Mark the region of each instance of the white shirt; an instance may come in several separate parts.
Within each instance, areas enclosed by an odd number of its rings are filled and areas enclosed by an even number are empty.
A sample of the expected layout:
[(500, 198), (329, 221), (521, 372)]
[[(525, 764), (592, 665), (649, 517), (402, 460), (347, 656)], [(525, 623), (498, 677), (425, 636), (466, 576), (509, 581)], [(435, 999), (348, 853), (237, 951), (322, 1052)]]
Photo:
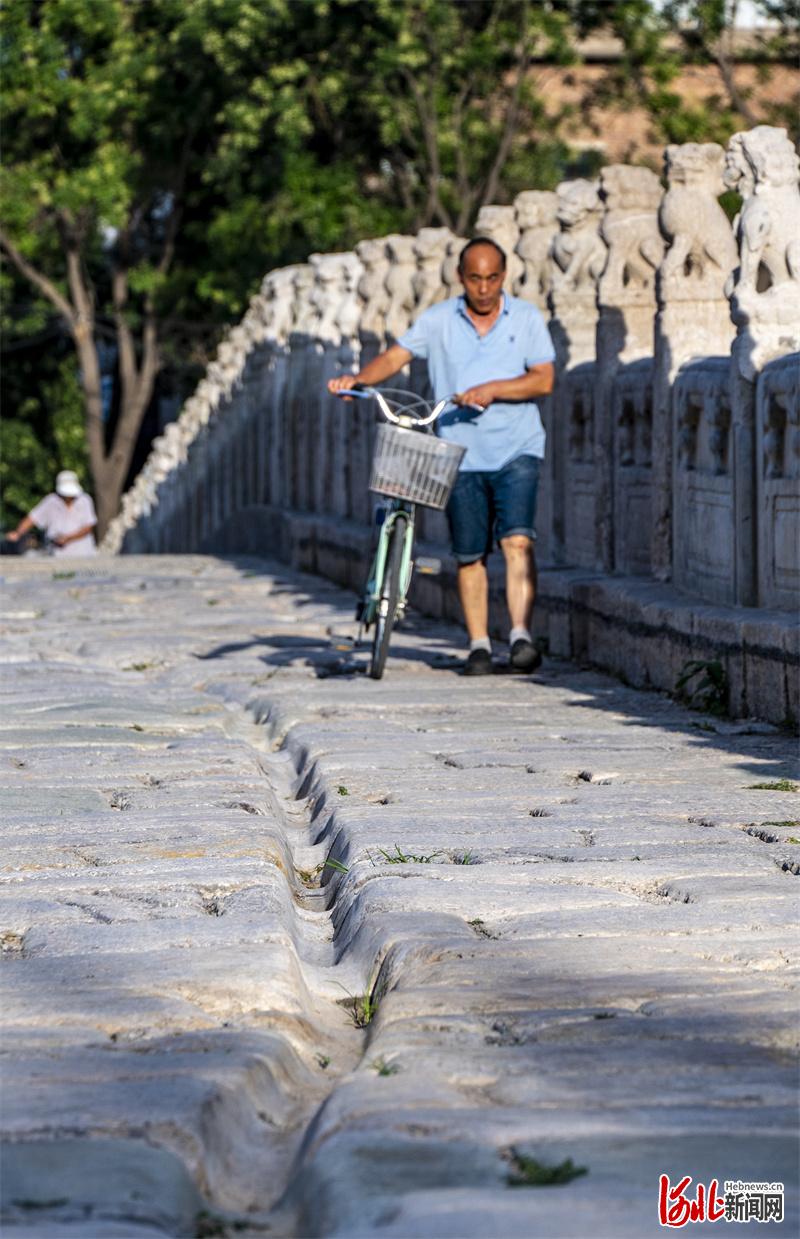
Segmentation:
[[(72, 534), (89, 525), (96, 525), (96, 515), (94, 505), (90, 496), (84, 492), (75, 498), (69, 506), (57, 493), (50, 493), (31, 510), (30, 518), (39, 529), (44, 531), (49, 539)], [(90, 532), (62, 547), (53, 547), (55, 556), (84, 556), (97, 554), (94, 534)]]

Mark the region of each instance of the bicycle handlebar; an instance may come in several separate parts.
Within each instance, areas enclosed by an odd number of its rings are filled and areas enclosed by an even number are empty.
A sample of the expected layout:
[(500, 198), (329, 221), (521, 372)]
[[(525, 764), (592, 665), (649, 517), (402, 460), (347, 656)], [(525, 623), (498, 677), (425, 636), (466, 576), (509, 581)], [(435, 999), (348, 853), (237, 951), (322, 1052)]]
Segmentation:
[[(414, 404), (428, 404), (419, 397), (415, 397), (412, 404), (398, 415), (391, 410), (383, 394), (376, 388), (359, 386), (352, 389), (338, 391), (337, 395), (341, 397), (348, 396), (358, 398), (375, 399), (386, 419), (395, 424), (402, 424), (403, 416), (411, 415)], [(428, 426), (437, 420), (447, 405), (453, 402), (455, 393), (437, 402), (427, 417), (415, 417), (416, 424), (420, 426)], [(483, 410), (480, 406), (474, 405), (464, 406)], [(413, 392), (408, 394), (413, 397)]]

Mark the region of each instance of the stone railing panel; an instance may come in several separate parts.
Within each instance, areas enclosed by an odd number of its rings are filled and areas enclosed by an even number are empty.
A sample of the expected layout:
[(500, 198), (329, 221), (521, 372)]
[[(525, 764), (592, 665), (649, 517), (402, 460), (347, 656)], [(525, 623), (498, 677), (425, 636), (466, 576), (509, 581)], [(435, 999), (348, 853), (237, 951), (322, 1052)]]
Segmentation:
[(759, 541), (759, 604), (766, 607), (796, 609), (800, 598), (800, 356), (793, 355), (767, 365), (759, 379), (757, 394), (757, 489)]
[(652, 530), (652, 506), (651, 485), (652, 463), (652, 361), (648, 358), (620, 367), (614, 387), (612, 410), (614, 427), (614, 563), (616, 571), (637, 575), (649, 574)]
[(732, 604), (735, 600), (736, 526), (734, 510), (733, 458), (731, 420), (730, 363), (726, 357), (686, 364), (679, 372), (675, 381), (673, 405), (674, 413), (673, 440), (675, 447), (673, 490), (674, 495), (673, 512), (674, 581), (681, 588), (713, 603)]

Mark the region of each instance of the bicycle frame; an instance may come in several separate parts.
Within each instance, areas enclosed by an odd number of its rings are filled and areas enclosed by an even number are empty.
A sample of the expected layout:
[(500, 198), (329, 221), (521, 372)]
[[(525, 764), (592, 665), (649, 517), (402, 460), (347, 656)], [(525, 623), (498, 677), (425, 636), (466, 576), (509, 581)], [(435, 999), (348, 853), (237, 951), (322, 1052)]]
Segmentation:
[(415, 531), (415, 505), (399, 500), (391, 500), (381, 524), (377, 546), (362, 600), (361, 623), (366, 627), (372, 625), (377, 617), (391, 533), (400, 512), (406, 517), (406, 524), (400, 582), (400, 597), (398, 601), (397, 614), (401, 618), (405, 610), (406, 600), (413, 572), (413, 547)]

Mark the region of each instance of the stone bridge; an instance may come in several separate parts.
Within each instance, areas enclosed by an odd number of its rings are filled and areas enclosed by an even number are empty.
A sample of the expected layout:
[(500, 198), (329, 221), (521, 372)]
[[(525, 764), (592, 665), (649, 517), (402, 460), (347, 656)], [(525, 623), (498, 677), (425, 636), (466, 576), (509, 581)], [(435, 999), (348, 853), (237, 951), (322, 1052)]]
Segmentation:
[[(648, 169), (622, 167), (484, 211), (477, 225), (507, 248), (510, 286), (547, 309), (559, 353), (559, 384), (546, 410), (550, 446), (540, 521), (540, 631), (551, 651), (538, 675), (460, 678), (452, 567), (417, 582), (417, 610), (394, 635), (386, 680), (371, 682), (352, 643), (352, 584), (360, 584), (372, 510), (367, 487), (373, 415), (326, 397), (324, 382), (398, 335), (418, 309), (452, 292), (459, 240), (440, 228), (374, 241), (270, 275), (178, 419), (157, 443), (106, 543), (123, 554), (82, 561), (8, 560), (3, 564), (0, 931), (3, 960), (3, 1229), (21, 1239), (586, 1239), (654, 1239), (695, 1204), (703, 1234), (716, 1216), (788, 1239), (798, 1233), (797, 920), (800, 826), (797, 741), (781, 723), (796, 716), (800, 282), (797, 162), (782, 130), (758, 128), (729, 144), (668, 148), (666, 195)], [(689, 658), (712, 664), (734, 718), (700, 712), (637, 684), (671, 689)], [(733, 230), (717, 203), (723, 173), (744, 200)], [(442, 547), (442, 518), (424, 513), (424, 540)], [(412, 365), (407, 384), (424, 391), (425, 371)]]
[[(558, 386), (544, 409), (549, 448), (540, 491), (538, 555), (541, 570), (537, 628), (553, 653), (588, 659), (638, 685), (672, 690), (688, 660), (719, 663), (730, 713), (781, 722), (798, 718), (800, 647), (794, 613), (800, 581), (800, 200), (796, 153), (784, 130), (761, 126), (733, 137), (726, 151), (714, 144), (671, 145), (665, 152), (666, 193), (654, 173), (642, 167), (610, 166), (595, 181), (569, 180), (553, 192), (525, 191), (512, 205), (483, 207), (476, 230), (497, 239), (509, 255), (508, 288), (546, 311), (558, 353)], [(268, 554), (351, 586), (360, 585), (373, 505), (367, 488), (375, 412), (346, 407), (325, 393), (325, 380), (362, 362), (399, 335), (418, 311), (458, 291), (455, 267), (462, 240), (443, 228), (425, 228), (417, 235), (365, 240), (351, 253), (312, 255), (308, 263), (271, 272), (174, 424), (157, 441), (105, 542), (110, 551), (248, 551)], [(426, 614), (455, 618), (457, 607), (443, 516), (426, 511), (421, 519), (421, 537), (446, 556), (442, 578), (417, 580), (414, 602)], [(739, 191), (742, 208), (732, 227), (717, 200), (724, 187)], [(413, 363), (405, 382), (417, 392), (426, 390), (425, 364)]]

